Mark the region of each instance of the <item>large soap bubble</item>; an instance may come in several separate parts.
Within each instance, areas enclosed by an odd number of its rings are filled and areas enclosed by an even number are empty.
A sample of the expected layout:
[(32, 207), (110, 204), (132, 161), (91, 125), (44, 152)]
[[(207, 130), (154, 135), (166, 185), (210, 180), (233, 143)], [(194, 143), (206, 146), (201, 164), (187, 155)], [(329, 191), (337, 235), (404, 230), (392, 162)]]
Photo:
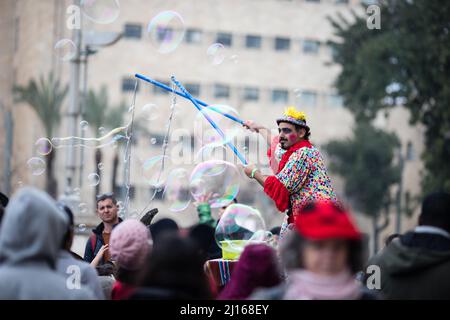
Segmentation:
[(215, 233), (216, 242), (223, 250), (223, 252), (227, 252), (237, 256), (241, 253), (246, 244), (253, 242), (261, 242), (265, 240), (267, 235), (265, 223), (259, 211), (252, 207), (241, 204), (233, 204), (228, 206), (217, 225)]
[(163, 198), (169, 203), (169, 210), (175, 212), (179, 212), (185, 210), (189, 205), (191, 201), (191, 195), (189, 191), (189, 175), (186, 169), (182, 168), (175, 168), (169, 175), (165, 186)]
[(192, 172), (190, 179), (190, 190), (195, 200), (201, 202), (206, 197), (208, 198), (208, 202), (212, 208), (222, 207), (230, 204), (237, 195), (239, 191), (239, 173), (236, 167), (232, 163), (221, 160), (210, 160), (197, 165)]

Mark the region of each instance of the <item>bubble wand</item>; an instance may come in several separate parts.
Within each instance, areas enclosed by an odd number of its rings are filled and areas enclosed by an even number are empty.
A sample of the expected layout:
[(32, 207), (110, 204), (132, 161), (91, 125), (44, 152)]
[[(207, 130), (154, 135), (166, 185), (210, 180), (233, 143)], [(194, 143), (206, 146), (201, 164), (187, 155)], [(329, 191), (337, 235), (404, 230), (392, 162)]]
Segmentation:
[(218, 109), (208, 105), (208, 104), (204, 102), (194, 98), (192, 96), (188, 97), (186, 93), (175, 90), (175, 92), (173, 89), (166, 85), (154, 80), (144, 76), (140, 74), (135, 74), (135, 77), (142, 80), (152, 84), (167, 91), (172, 92), (180, 96), (195, 102), (203, 107), (206, 107), (232, 120), (241, 124), (242, 125), (244, 125), (244, 121), (235, 117), (232, 115), (223, 112)]
[[(204, 110), (191, 95), (181, 84), (173, 75), (170, 80), (183, 92), (185, 97), (191, 101), (194, 105), (202, 114), (210, 124), (219, 134), (226, 142), (226, 138), (224, 133), (209, 116), (208, 114), (204, 112)], [(241, 161), (244, 165), (248, 164), (244, 157), (243, 157), (237, 149), (231, 142), (227, 141), (226, 143), (232, 150), (235, 154)]]

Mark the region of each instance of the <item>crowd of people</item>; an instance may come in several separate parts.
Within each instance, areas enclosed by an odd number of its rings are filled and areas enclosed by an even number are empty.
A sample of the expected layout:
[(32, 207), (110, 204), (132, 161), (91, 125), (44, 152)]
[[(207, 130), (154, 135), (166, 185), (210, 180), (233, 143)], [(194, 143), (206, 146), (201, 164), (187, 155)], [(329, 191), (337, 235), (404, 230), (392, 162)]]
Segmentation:
[[(11, 199), (0, 193), (0, 218), (0, 299), (110, 299), (114, 300), (209, 299), (313, 300), (332, 299), (358, 300), (377, 299), (450, 299), (450, 278), (445, 275), (450, 266), (450, 194), (443, 192), (432, 193), (424, 199), (417, 227), (404, 234), (392, 235), (384, 248), (368, 259), (368, 238), (362, 234), (349, 212), (337, 198), (320, 152), (309, 140), (311, 133), (305, 114), (291, 107), (277, 121), (279, 135), (273, 138), (268, 129), (252, 121), (245, 121), (245, 127), (262, 135), (268, 143), (268, 155), (273, 175), (265, 175), (254, 165), (250, 164), (243, 168), (244, 173), (263, 187), (265, 192), (285, 218), (280, 228), (271, 231), (280, 235), (265, 242), (248, 241), (236, 262), (224, 259), (216, 238), (216, 234), (233, 231), (218, 230), (218, 221), (213, 220), (207, 194), (197, 199), (198, 223), (185, 232), (180, 229), (175, 221), (166, 218), (152, 223), (157, 209), (151, 211), (140, 220), (119, 218), (117, 200), (112, 193), (98, 195), (96, 201), (96, 213), (102, 222), (94, 228), (85, 246), (84, 258), (71, 251), (74, 234), (74, 217), (69, 207), (55, 201), (46, 193), (30, 187), (21, 188)], [(235, 235), (227, 234), (227, 239), (248, 240), (248, 230), (241, 226)], [(225, 206), (219, 212), (218, 219), (228, 219)], [(214, 273), (211, 268), (213, 260), (220, 270)]]
[[(450, 299), (450, 279), (445, 274), (450, 266), (450, 194), (441, 192), (431, 194), (425, 198), (416, 228), (391, 240), (384, 248), (369, 259), (367, 255), (367, 241), (356, 225), (350, 213), (339, 203), (320, 201), (311, 202), (303, 207), (293, 225), (276, 245), (264, 243), (248, 243), (236, 263), (230, 280), (223, 286), (218, 286), (215, 279), (204, 268), (208, 260), (221, 258), (221, 252), (214, 239), (214, 230), (209, 217), (183, 233), (173, 220), (165, 219), (145, 224), (135, 219), (119, 220), (117, 202), (113, 194), (103, 194), (97, 198), (97, 213), (102, 221), (93, 231), (87, 242), (83, 259), (70, 250), (74, 235), (74, 218), (70, 209), (54, 200), (44, 192), (30, 187), (25, 187), (16, 193), (9, 202), (2, 194), (0, 236), (0, 299), (11, 299), (167, 300), (174, 299), (264, 300), (381, 299)], [(379, 284), (374, 286), (369, 266), (379, 267)], [(205, 212), (203, 207), (199, 212), (199, 217), (204, 217)]]

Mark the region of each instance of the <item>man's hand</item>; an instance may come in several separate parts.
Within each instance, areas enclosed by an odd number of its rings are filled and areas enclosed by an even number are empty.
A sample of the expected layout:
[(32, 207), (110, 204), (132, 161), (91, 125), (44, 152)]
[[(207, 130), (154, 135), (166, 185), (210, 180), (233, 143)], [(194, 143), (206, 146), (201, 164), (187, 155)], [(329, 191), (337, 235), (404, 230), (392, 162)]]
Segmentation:
[(251, 175), (254, 168), (255, 170), (256, 166), (253, 164), (249, 164), (246, 166), (242, 166), (243, 170), (247, 177), (252, 178)]
[(259, 124), (258, 124), (252, 120), (245, 120), (243, 126), (253, 132), (259, 132), (260, 129), (264, 129), (266, 128)]
[(214, 193), (210, 192), (209, 193), (202, 195), (198, 197), (198, 201), (196, 201), (193, 203), (195, 207), (198, 207), (199, 205), (204, 203), (208, 204), (209, 203), (209, 199), (214, 195), (212, 194)]

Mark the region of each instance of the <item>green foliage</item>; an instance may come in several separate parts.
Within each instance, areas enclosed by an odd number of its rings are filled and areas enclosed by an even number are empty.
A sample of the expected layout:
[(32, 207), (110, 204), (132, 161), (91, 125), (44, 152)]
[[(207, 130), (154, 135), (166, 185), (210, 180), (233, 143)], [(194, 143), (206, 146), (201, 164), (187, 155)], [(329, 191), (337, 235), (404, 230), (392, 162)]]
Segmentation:
[(400, 174), (399, 167), (392, 164), (394, 158), (395, 152), (399, 145), (398, 138), (394, 135), (375, 128), (369, 122), (360, 122), (354, 127), (353, 137), (345, 140), (338, 140), (329, 142), (324, 148), (329, 155), (331, 160), (330, 165), (330, 170), (335, 172), (342, 176), (345, 180), (345, 193), (348, 195), (355, 207), (363, 213), (372, 216), (376, 216), (386, 204), (390, 202), (390, 198), (389, 187), (399, 182)]
[(340, 17), (330, 19), (339, 40), (330, 43), (335, 52), (334, 61), (342, 66), (342, 71), (336, 82), (337, 89), (344, 98), (345, 106), (354, 114), (357, 121), (368, 121), (374, 119), (378, 111), (401, 104), (410, 111), (412, 124), (421, 123), (425, 128), (425, 150), (422, 158), (426, 169), (422, 184), (423, 193), (439, 190), (450, 190), (450, 76), (450, 2), (433, 0), (427, 1), (389, 0), (382, 3), (381, 10), (381, 30), (369, 30), (366, 25), (366, 17), (354, 16), (354, 21), (350, 22)]
[(61, 108), (68, 91), (68, 86), (61, 87), (59, 80), (55, 79), (54, 75), (51, 72), (46, 79), (42, 75), (37, 82), (35, 79), (30, 80), (26, 86), (15, 86), (13, 90), (15, 95), (15, 102), (23, 102), (29, 104), (34, 109), (45, 128), (47, 137), (51, 138), (53, 136), (53, 132), (56, 126), (59, 125), (61, 117)]
[(107, 90), (105, 86), (102, 86), (99, 92), (97, 94), (94, 90), (89, 90), (86, 101), (86, 103), (83, 114), (83, 118), (93, 127), (97, 129), (104, 126), (106, 117), (105, 116), (108, 112), (108, 104), (109, 106)]

